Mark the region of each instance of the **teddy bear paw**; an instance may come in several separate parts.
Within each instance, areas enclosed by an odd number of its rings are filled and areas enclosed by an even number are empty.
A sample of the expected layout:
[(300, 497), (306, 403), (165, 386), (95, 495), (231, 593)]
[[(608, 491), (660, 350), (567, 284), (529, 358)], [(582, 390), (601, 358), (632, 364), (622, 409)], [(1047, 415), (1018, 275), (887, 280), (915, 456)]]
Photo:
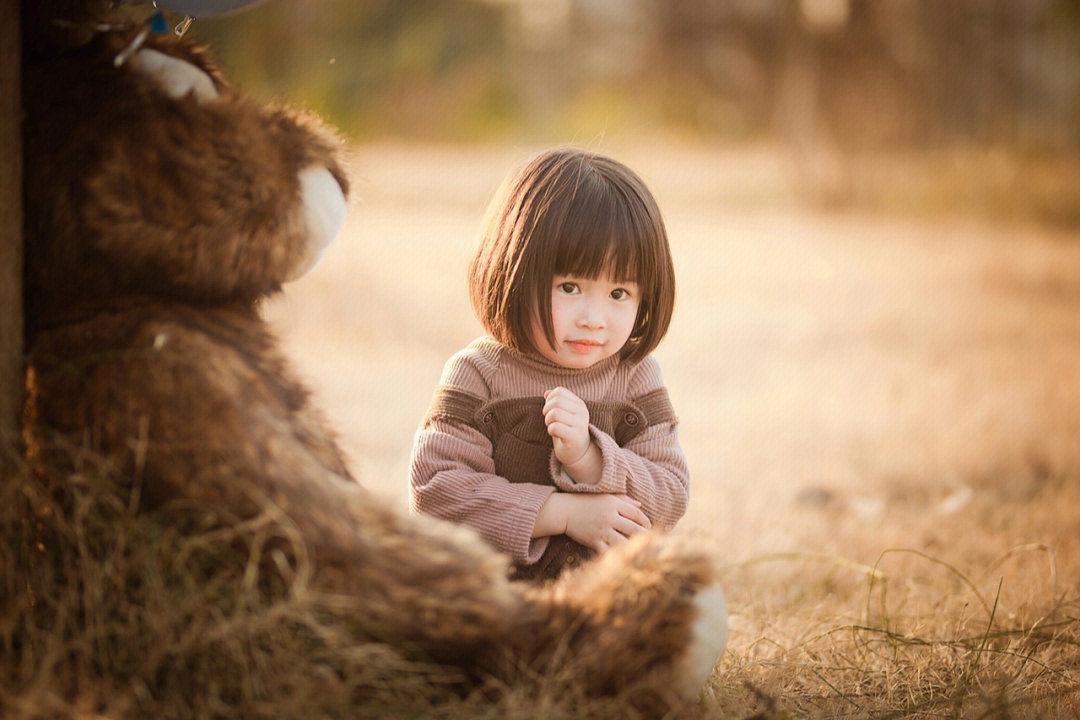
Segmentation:
[(683, 672), (679, 674), (684, 680), (684, 695), (693, 696), (704, 687), (726, 646), (728, 637), (728, 612), (724, 594), (719, 584), (714, 584), (698, 592), (694, 599), (696, 618), (692, 627), (690, 642), (684, 662)]

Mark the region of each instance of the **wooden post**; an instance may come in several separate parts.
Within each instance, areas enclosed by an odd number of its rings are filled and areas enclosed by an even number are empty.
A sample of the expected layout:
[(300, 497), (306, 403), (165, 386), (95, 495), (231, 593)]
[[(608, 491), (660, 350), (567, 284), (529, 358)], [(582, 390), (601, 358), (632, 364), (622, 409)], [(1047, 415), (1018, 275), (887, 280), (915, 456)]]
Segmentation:
[(23, 326), (22, 281), (23, 249), (22, 136), (20, 10), (18, 0), (0, 0), (0, 471), (7, 466), (16, 436), (23, 389)]

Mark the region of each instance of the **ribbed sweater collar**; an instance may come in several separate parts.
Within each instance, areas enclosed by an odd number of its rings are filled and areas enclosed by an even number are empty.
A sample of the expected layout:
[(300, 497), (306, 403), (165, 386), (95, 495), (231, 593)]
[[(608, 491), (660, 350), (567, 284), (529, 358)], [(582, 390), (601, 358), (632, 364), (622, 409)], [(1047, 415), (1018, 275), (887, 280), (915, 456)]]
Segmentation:
[(568, 368), (561, 366), (534, 352), (523, 353), (503, 345), (489, 336), (483, 336), (476, 341), (478, 350), (495, 361), (501, 356), (510, 360), (525, 371), (545, 375), (567, 377), (572, 377), (601, 372), (612, 368), (618, 365), (621, 357), (617, 353), (587, 368)]

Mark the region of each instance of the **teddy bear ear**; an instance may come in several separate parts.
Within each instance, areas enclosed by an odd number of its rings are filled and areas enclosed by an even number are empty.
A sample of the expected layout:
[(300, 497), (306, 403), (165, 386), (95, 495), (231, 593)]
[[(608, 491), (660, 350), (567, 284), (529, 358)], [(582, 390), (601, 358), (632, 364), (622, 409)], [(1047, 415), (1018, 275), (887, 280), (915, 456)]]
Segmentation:
[(246, 9), (261, 3), (265, 0), (157, 0), (156, 5), (161, 8), (190, 16), (194, 18), (222, 15)]
[(191, 95), (200, 103), (218, 99), (219, 93), (211, 77), (201, 69), (190, 63), (150, 48), (142, 48), (132, 58), (129, 63), (135, 70), (142, 73), (154, 81), (166, 95), (174, 99), (178, 99)]

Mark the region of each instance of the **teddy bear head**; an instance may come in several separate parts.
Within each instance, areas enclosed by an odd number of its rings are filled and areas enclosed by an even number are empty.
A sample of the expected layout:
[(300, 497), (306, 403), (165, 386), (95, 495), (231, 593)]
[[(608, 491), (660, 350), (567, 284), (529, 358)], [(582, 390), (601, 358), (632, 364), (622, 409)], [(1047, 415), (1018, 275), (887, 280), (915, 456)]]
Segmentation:
[(224, 78), (206, 50), (172, 33), (151, 33), (147, 25), (116, 14), (107, 1), (44, 0), (27, 5), (24, 23), (25, 294), (28, 332), (101, 304), (141, 295), (201, 304), (252, 303), (309, 269), (344, 223), (348, 185), (338, 139), (314, 117), (245, 96)]

